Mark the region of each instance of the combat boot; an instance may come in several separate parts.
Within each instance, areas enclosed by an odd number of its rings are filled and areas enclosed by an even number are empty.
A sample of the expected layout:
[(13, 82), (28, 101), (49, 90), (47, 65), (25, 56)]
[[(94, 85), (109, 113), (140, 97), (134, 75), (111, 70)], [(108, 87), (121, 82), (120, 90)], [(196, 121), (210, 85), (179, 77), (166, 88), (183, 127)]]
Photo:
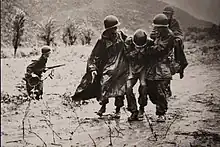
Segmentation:
[(104, 113), (106, 112), (106, 105), (102, 105), (100, 109), (97, 113), (98, 116), (99, 114), (100, 118), (103, 114)]
[(118, 119), (120, 118), (120, 107), (116, 107), (115, 113), (114, 113), (112, 117)]
[(138, 111), (135, 111), (134, 113), (133, 111), (130, 117), (128, 117), (128, 121), (138, 121)]
[(138, 118), (142, 118), (140, 119), (144, 118), (144, 107), (140, 107), (139, 110), (138, 114)]
[(162, 123), (166, 121), (166, 119), (165, 115), (158, 115), (157, 121), (158, 123)]

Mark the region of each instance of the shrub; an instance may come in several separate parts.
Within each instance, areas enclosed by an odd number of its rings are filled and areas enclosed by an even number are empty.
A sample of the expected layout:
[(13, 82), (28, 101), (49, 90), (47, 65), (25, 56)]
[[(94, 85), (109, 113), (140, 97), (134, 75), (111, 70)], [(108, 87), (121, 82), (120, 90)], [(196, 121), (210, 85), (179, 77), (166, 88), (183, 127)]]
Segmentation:
[(81, 25), (79, 29), (80, 31), (80, 35), (79, 33), (80, 36), (81, 44), (84, 45), (88, 44), (89, 46), (91, 43), (92, 37), (93, 37), (95, 33), (93, 28), (92, 27), (87, 25), (87, 23), (86, 25), (85, 23)]
[(66, 21), (65, 26), (63, 30), (62, 39), (62, 40), (65, 45), (69, 45), (69, 46), (73, 45), (76, 41), (77, 37), (77, 31), (78, 27), (74, 21), (73, 22), (70, 18)]
[(39, 25), (39, 29), (38, 36), (46, 45), (50, 46), (52, 44), (50, 43), (55, 44), (57, 43), (54, 42), (55, 36), (55, 35), (60, 29), (60, 28), (56, 26), (56, 23), (55, 18), (54, 20), (51, 16), (46, 22), (47, 23), (43, 23)]
[(25, 16), (23, 12), (21, 12), (17, 14), (16, 15), (13, 21), (13, 27), (12, 25), (13, 31), (13, 37), (12, 42), (14, 49), (14, 56), (15, 58), (18, 46), (20, 46), (21, 38), (24, 32), (24, 28)]

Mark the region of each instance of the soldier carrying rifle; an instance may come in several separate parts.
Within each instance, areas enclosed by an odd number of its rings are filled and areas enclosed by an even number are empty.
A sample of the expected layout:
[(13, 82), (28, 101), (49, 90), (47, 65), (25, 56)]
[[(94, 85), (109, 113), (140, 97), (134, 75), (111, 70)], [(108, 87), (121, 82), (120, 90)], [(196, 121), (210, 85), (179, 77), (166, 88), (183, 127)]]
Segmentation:
[[(33, 60), (33, 62), (27, 66), (27, 67), (24, 80), (26, 81), (26, 85), (28, 96), (30, 96), (33, 94), (36, 94), (35, 99), (40, 100), (38, 99), (42, 99), (43, 91), (43, 86), (42, 73), (44, 73), (49, 69), (50, 69), (54, 68), (59, 67), (64, 65), (59, 65), (48, 67), (46, 67), (46, 64), (51, 52), (51, 47), (47, 46), (43, 46), (41, 49), (41, 53), (42, 53), (41, 57), (37, 60)], [(34, 89), (34, 93), (33, 92)]]

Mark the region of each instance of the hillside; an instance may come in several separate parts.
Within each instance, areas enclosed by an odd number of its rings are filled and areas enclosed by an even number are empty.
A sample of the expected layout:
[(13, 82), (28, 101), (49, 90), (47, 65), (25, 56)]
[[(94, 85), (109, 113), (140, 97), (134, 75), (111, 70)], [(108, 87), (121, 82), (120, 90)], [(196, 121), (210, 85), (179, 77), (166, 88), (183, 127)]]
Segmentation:
[[(106, 15), (111, 14), (118, 16), (121, 21), (122, 21), (123, 25), (129, 29), (133, 30), (137, 28), (142, 27), (148, 30), (151, 25), (151, 21), (155, 14), (160, 13), (167, 4), (163, 2), (159, 1), (151, 0), (138, 0), (134, 1), (130, 0), (119, 0), (121, 1), (113, 0), (76, 0), (72, 1), (68, 0), (63, 0), (62, 2), (59, 0), (39, 0), (34, 3), (27, 0), (23, 0), (23, 4), (27, 11), (33, 18), (33, 19), (37, 21), (41, 21), (46, 18), (52, 16), (56, 18), (61, 23), (66, 20), (68, 16), (72, 17), (77, 19), (76, 20), (82, 19), (86, 19), (90, 22), (96, 27), (100, 29), (102, 28), (102, 21)], [(176, 8), (176, 16), (180, 21), (183, 28), (187, 28), (190, 26), (208, 26), (211, 24), (205, 21), (199, 20), (192, 16), (186, 12)]]
[[(156, 14), (161, 12), (163, 8), (168, 4), (160, 1), (150, 0), (134, 0), (136, 1), (128, 0), (71, 0), (37, 0), (33, 1), (29, 0), (21, 0), (18, 5), (14, 6), (12, 3), (13, 10), (15, 7), (19, 7), (22, 10), (28, 15), (27, 18), (31, 20), (28, 23), (28, 30), (23, 39), (30, 43), (36, 42), (35, 35), (35, 31), (33, 26), (32, 28), (33, 22), (39, 23), (47, 19), (52, 16), (58, 21), (58, 24), (63, 25), (68, 17), (73, 18), (76, 22), (80, 23), (80, 21), (86, 21), (93, 26), (96, 30), (101, 31), (103, 28), (103, 20), (106, 15), (113, 14), (119, 18), (122, 23), (121, 28), (126, 28), (127, 32), (132, 32), (138, 28), (143, 28), (149, 31), (152, 26), (152, 19)], [(197, 19), (186, 12), (179, 9), (175, 8), (176, 12), (176, 16), (181, 23), (183, 29), (190, 27), (188, 26), (206, 27), (211, 25), (211, 23)], [(6, 21), (2, 21), (2, 29), (1, 33), (4, 37), (2, 39), (1, 43), (6, 45), (10, 44), (11, 36), (10, 37), (11, 27), (10, 23), (6, 23)], [(11, 20), (15, 14), (15, 10), (9, 12), (10, 16), (7, 16), (7, 22), (11, 22)], [(2, 7), (3, 9), (8, 11), (7, 7), (3, 4), (8, 1), (6, 0), (2, 1)], [(1, 11), (2, 16), (7, 15), (2, 12)], [(24, 44), (27, 45), (27, 43)]]
[(184, 10), (188, 12), (194, 16), (197, 16), (195, 17), (203, 19), (209, 21), (210, 21), (218, 25), (219, 23), (220, 25), (220, 17), (219, 13), (220, 1), (218, 0), (183, 0), (162, 0)]

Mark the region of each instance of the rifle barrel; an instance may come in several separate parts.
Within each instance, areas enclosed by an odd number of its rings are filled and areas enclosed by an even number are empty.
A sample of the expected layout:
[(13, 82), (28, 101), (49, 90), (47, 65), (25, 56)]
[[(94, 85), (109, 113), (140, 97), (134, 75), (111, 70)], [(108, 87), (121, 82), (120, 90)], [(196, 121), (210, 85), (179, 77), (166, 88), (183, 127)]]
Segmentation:
[(58, 67), (65, 66), (65, 64), (62, 64), (58, 65), (47, 67), (46, 68), (50, 69)]

